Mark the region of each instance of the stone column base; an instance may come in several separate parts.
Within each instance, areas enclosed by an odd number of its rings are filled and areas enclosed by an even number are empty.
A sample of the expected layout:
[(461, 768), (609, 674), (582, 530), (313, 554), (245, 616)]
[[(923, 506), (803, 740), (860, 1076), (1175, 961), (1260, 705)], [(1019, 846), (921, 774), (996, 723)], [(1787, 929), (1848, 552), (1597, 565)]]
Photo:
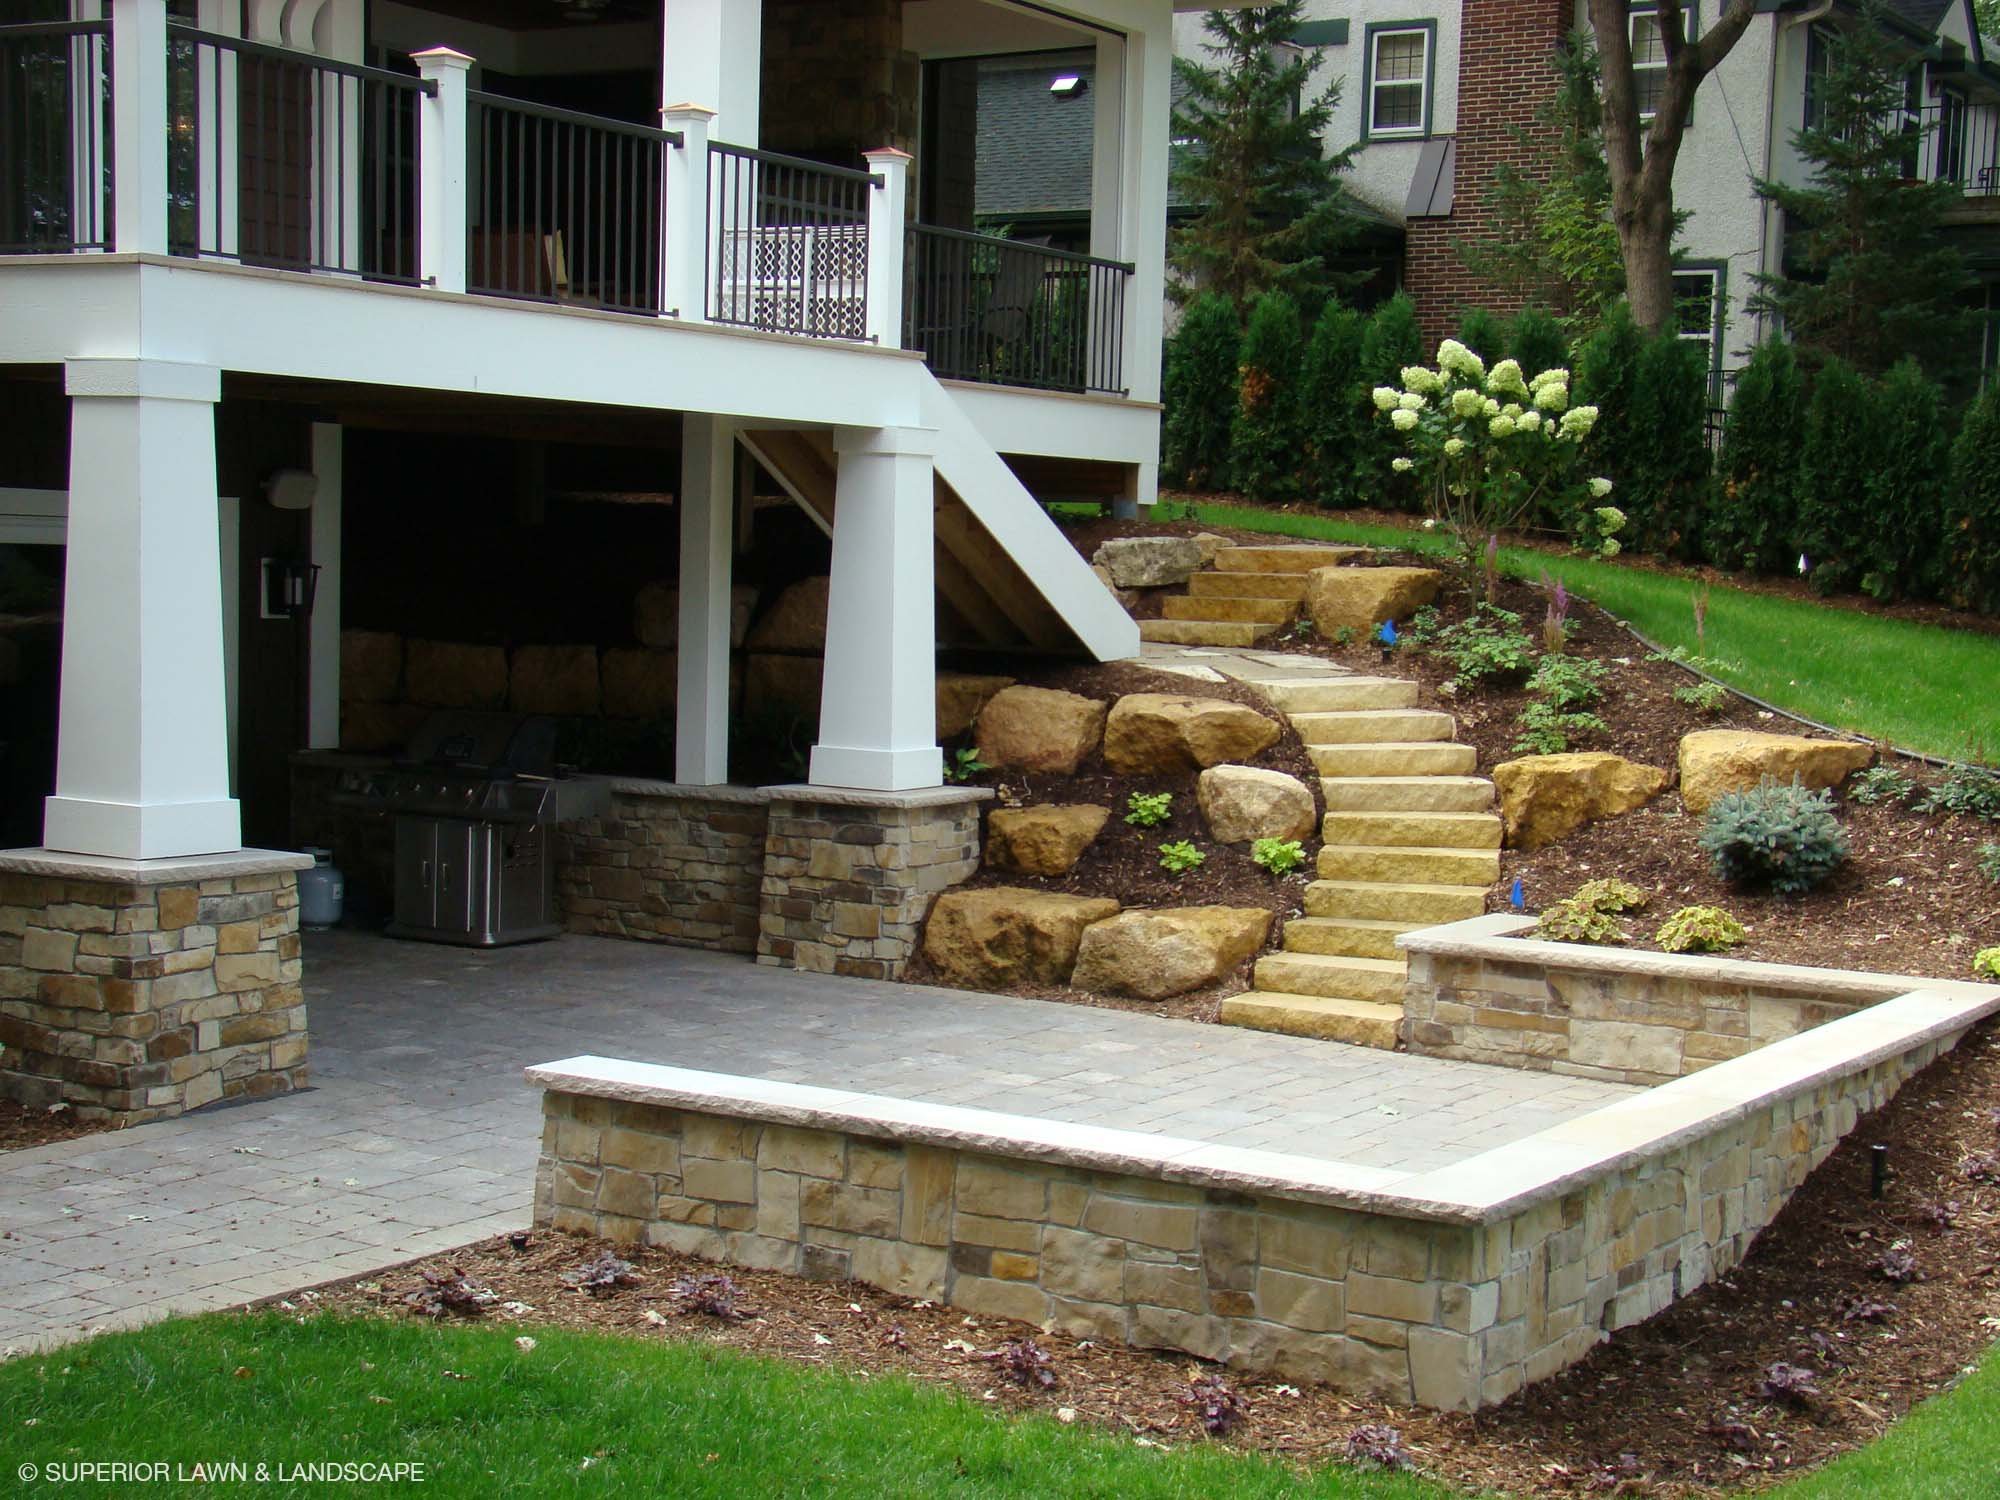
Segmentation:
[(174, 1116), (222, 1099), (263, 1097), (304, 1087), (306, 1079), (306, 1012), (302, 993), (297, 873), (312, 863), (305, 855), (257, 850), (171, 860), (133, 861), (36, 849), (0, 852), (0, 1095), (35, 1108), (64, 1102), (82, 1118), (137, 1123)]
[(759, 920), (758, 962), (803, 970), (881, 979), (898, 979), (919, 944), (923, 920), (935, 895), (973, 875), (980, 862), (979, 804), (993, 796), (989, 788), (945, 787), (902, 792), (858, 791), (819, 785), (771, 787)]

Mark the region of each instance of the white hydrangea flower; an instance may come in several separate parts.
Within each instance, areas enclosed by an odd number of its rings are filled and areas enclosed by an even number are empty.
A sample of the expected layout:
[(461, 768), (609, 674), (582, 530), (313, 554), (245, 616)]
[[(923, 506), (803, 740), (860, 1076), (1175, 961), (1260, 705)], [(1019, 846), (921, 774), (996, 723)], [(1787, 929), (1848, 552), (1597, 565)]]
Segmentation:
[(1560, 413), (1568, 406), (1569, 392), (1567, 383), (1559, 381), (1537, 386), (1534, 391), (1534, 400), (1536, 407), (1546, 412)]
[(1489, 433), (1496, 438), (1504, 438), (1512, 435), (1516, 430), (1516, 425), (1514, 419), (1505, 415), (1499, 415), (1492, 418), (1489, 423)]
[(1489, 419), (1501, 415), (1501, 405), (1496, 399), (1487, 398), (1482, 401), (1482, 414)]
[(1438, 373), (1426, 367), (1418, 365), (1402, 368), (1400, 375), (1404, 390), (1427, 394), (1434, 393), (1443, 387), (1444, 381)]
[(1419, 419), (1416, 412), (1406, 408), (1398, 407), (1389, 413), (1392, 424), (1399, 432), (1407, 432), (1417, 427)]
[[(1592, 498), (1601, 499), (1611, 493), (1614, 484), (1609, 478), (1597, 477), (1589, 480), (1589, 487)], [(1606, 511), (1612, 508), (1606, 507), (1596, 512), (1601, 520), (1604, 516)], [(1619, 517), (1621, 524), (1624, 518), (1621, 513)]]
[(1580, 439), (1590, 433), (1598, 418), (1598, 409), (1592, 405), (1582, 405), (1569, 409), (1561, 418), (1561, 432), (1566, 437)]
[(1486, 387), (1488, 391), (1497, 394), (1528, 394), (1518, 361), (1509, 358), (1502, 360), (1494, 366), (1487, 378)]
[(1622, 549), (1620, 543), (1614, 538), (1606, 538), (1600, 543), (1598, 551), (1601, 556), (1608, 558), (1618, 555)]
[(1413, 461), (1407, 457), (1398, 457), (1392, 460), (1392, 470), (1399, 473), (1410, 472), (1414, 467)]
[(1517, 421), (1523, 414), (1524, 409), (1519, 403), (1509, 402), (1502, 406), (1501, 414)]
[(1416, 392), (1404, 392), (1398, 397), (1397, 406), (1402, 410), (1415, 412), (1423, 410), (1428, 405), (1426, 396)]
[(1437, 364), (1440, 370), (1455, 373), (1466, 379), (1476, 382), (1483, 380), (1486, 368), (1479, 356), (1455, 339), (1446, 339), (1440, 344), (1437, 357)]
[(1378, 386), (1372, 390), (1372, 399), (1379, 411), (1387, 412), (1396, 408), (1401, 393), (1389, 386)]
[(1514, 419), (1517, 429), (1531, 432), (1541, 429), (1543, 418), (1539, 412), (1532, 410), (1519, 413)]
[(1468, 419), (1481, 413), (1485, 401), (1478, 391), (1468, 387), (1462, 387), (1452, 392), (1451, 399), (1451, 406), (1454, 416), (1463, 419)]
[(1446, 440), (1443, 446), (1443, 450), (1448, 457), (1455, 458), (1460, 457), (1465, 451), (1467, 445), (1463, 439), (1454, 437)]
[(1532, 391), (1538, 391), (1550, 384), (1568, 384), (1570, 376), (1566, 369), (1555, 367), (1539, 371), (1527, 384)]

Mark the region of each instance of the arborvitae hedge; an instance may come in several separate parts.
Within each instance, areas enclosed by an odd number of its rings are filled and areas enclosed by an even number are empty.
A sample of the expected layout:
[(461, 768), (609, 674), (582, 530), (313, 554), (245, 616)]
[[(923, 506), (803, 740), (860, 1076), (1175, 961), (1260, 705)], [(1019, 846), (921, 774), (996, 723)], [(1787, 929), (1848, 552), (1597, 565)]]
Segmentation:
[(2000, 382), (1991, 382), (1968, 410), (1952, 450), (1949, 485), (1944, 508), (1944, 597), (1953, 604), (1987, 613), (2000, 613)]
[(1301, 377), (1301, 416), (1307, 466), (1304, 489), (1323, 506), (1345, 506), (1355, 503), (1356, 482), (1363, 469), (1359, 467), (1372, 438), (1369, 406), (1361, 379), (1361, 350), (1366, 324), (1360, 313), (1329, 302), (1319, 316), (1307, 345)]
[(1242, 335), (1233, 307), (1225, 296), (1204, 295), (1191, 300), (1165, 349), (1164, 376), (1163, 465), (1171, 482), (1199, 489), (1223, 489), (1229, 485), (1231, 432), (1237, 403), (1239, 353)]
[(1798, 495), (1806, 409), (1805, 386), (1790, 344), (1775, 339), (1759, 346), (1736, 380), (1708, 519), (1702, 537), (1705, 554), (1717, 567), (1779, 573), (1792, 567), (1801, 549), (1798, 534)]
[(1507, 338), (1508, 352), (1520, 364), (1526, 378), (1531, 379), (1542, 370), (1570, 366), (1567, 342), (1558, 323), (1545, 309), (1532, 306), (1524, 309), (1513, 321)]
[(1862, 587), (1878, 598), (1934, 597), (1944, 578), (1944, 489), (1950, 461), (1950, 444), (1940, 387), (1925, 376), (1913, 357), (1895, 365), (1876, 388), (1879, 462), (1873, 471), (1869, 510), (1872, 520), (1870, 565), (1862, 578)]
[(1253, 500), (1282, 503), (1300, 497), (1303, 440), (1299, 374), (1304, 352), (1300, 315), (1296, 302), (1284, 292), (1270, 292), (1259, 297), (1253, 305), (1240, 351), (1238, 401), (1231, 438), (1231, 466), (1236, 485)]
[[(1465, 310), (1461, 316), (1458, 335), (1460, 342), (1481, 358), (1490, 367), (1509, 355), (1507, 327), (1499, 316), (1482, 308), (1474, 307)], [(1527, 375), (1532, 376), (1536, 371), (1528, 368)]]
[(1429, 363), (1430, 352), (1425, 350), (1414, 304), (1406, 294), (1398, 293), (1377, 308), (1370, 319), (1363, 339), (1361, 359), (1363, 384), (1371, 388), (1378, 385), (1400, 384), (1400, 370), (1407, 366)]
[(1629, 408), (1618, 423), (1625, 431), (1622, 493), (1631, 544), (1643, 550), (1684, 557), (1695, 555), (1710, 479), (1710, 456), (1706, 441), (1708, 371), (1704, 348), (1667, 333), (1644, 342), (1634, 367)]
[(1878, 543), (1871, 511), (1874, 472), (1881, 459), (1879, 431), (1868, 382), (1843, 361), (1830, 360), (1818, 371), (1807, 413), (1801, 480), (1800, 539), (1814, 589), (1832, 593), (1857, 587), (1870, 568), (1871, 549)]

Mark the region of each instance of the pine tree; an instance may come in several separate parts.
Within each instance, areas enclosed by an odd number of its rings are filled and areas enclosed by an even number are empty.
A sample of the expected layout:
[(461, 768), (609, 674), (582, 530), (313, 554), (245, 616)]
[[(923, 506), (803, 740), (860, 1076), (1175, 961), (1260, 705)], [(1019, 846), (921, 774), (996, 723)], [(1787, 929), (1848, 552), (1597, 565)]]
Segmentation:
[(1230, 434), (1237, 402), (1238, 366), (1241, 330), (1235, 310), (1223, 296), (1205, 295), (1190, 301), (1166, 347), (1163, 380), (1163, 465), (1170, 479), (1197, 489), (1220, 489), (1228, 486)]
[(1836, 358), (1868, 374), (1878, 374), (1913, 356), (1934, 376), (1943, 378), (1970, 356), (1965, 296), (1973, 284), (1961, 254), (1939, 233), (1943, 214), (1962, 194), (1956, 184), (1917, 178), (1923, 132), (1907, 124), (1906, 93), (1912, 60), (1906, 45), (1892, 38), (1879, 0), (1867, 0), (1857, 23), (1829, 43), (1827, 69), (1816, 85), (1822, 118), (1792, 135), (1795, 149), (1813, 171), (1807, 187), (1759, 179), (1756, 192), (1777, 206), (1796, 228), (1788, 237), (1787, 265), (1778, 275), (1761, 276), (1749, 310), (1777, 315), (1809, 369)]
[(1303, 453), (1299, 375), (1304, 348), (1298, 304), (1284, 292), (1266, 292), (1255, 301), (1241, 347), (1239, 397), (1231, 434), (1231, 469), (1234, 482), (1254, 501), (1283, 503), (1299, 498)]
[(1719, 567), (1760, 572), (1789, 571), (1802, 549), (1798, 531), (1799, 475), (1803, 456), (1806, 403), (1804, 384), (1791, 345), (1774, 338), (1759, 345), (1737, 379), (1726, 426), (1713, 510), (1702, 539), (1707, 557)]
[(1361, 350), (1366, 324), (1360, 313), (1329, 301), (1317, 321), (1307, 345), (1300, 387), (1300, 417), (1307, 459), (1306, 490), (1323, 506), (1345, 506), (1353, 503), (1357, 464), (1370, 436), (1372, 406), (1368, 406), (1361, 378)]
[(1178, 196), (1197, 211), (1193, 220), (1170, 234), (1169, 263), (1178, 276), (1177, 297), (1204, 290), (1220, 293), (1245, 317), (1252, 301), (1266, 290), (1286, 290), (1315, 310), (1326, 295), (1345, 291), (1364, 277), (1332, 273), (1325, 258), (1353, 232), (1339, 181), (1357, 147), (1326, 155), (1323, 139), (1340, 93), (1337, 80), (1315, 97), (1307, 91), (1323, 59), (1314, 50), (1285, 47), (1303, 20), (1303, 0), (1206, 14), (1204, 47), (1214, 64), (1176, 57), (1175, 72), (1187, 92), (1173, 116), (1174, 137), (1187, 143), (1175, 162), (1172, 179)]

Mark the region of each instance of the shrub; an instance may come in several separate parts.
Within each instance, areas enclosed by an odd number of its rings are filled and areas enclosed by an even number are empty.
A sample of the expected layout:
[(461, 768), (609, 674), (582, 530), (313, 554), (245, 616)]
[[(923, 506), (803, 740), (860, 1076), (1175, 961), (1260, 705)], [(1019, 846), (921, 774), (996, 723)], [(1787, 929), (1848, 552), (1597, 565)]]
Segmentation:
[(1553, 904), (1542, 912), (1531, 935), (1541, 940), (1579, 944), (1620, 944), (1626, 940), (1624, 932), (1608, 913), (1570, 898)]
[(1950, 478), (1944, 512), (1945, 556), (1942, 594), (1953, 604), (1987, 613), (2000, 613), (2000, 382), (1990, 382), (1968, 410), (1952, 449)]
[(1672, 694), (1675, 701), (1694, 708), (1704, 714), (1712, 715), (1720, 712), (1727, 702), (1728, 691), (1719, 683), (1704, 681), (1675, 688)]
[(1306, 348), (1300, 382), (1301, 423), (1308, 467), (1305, 488), (1321, 505), (1342, 506), (1356, 503), (1362, 449), (1375, 440), (1361, 376), (1361, 348), (1366, 324), (1358, 312), (1329, 302), (1316, 322)]
[(1206, 294), (1191, 300), (1166, 348), (1164, 372), (1163, 464), (1173, 479), (1193, 487), (1219, 489), (1228, 486), (1231, 427), (1238, 402), (1238, 369), (1242, 331), (1233, 306), (1225, 296)]
[(1565, 753), (1575, 739), (1608, 731), (1608, 726), (1599, 716), (1588, 712), (1565, 712), (1545, 702), (1530, 703), (1515, 721), (1522, 732), (1512, 748), (1521, 754), (1552, 755)]
[(1693, 952), (1702, 953), (1722, 952), (1739, 945), (1747, 937), (1746, 930), (1740, 922), (1723, 909), (1710, 906), (1689, 906), (1676, 911), (1665, 920), (1656, 932), (1655, 941), (1665, 951), (1675, 953)]
[(1651, 893), (1631, 883), (1615, 877), (1594, 879), (1582, 885), (1568, 899), (1572, 902), (1606, 913), (1615, 913), (1643, 908), (1651, 901)]
[(1230, 469), (1234, 484), (1255, 501), (1284, 502), (1298, 498), (1303, 438), (1297, 376), (1305, 350), (1298, 306), (1287, 293), (1272, 292), (1260, 296), (1253, 305), (1239, 355), (1238, 401), (1230, 441)]
[(1462, 690), (1488, 683), (1501, 684), (1519, 681), (1526, 676), (1534, 660), (1533, 640), (1520, 628), (1521, 618), (1517, 613), (1482, 603), (1469, 618), (1433, 632), (1428, 648), (1452, 664), (1455, 672), (1454, 683)]
[(1738, 377), (1727, 423), (1709, 515), (1702, 536), (1707, 558), (1721, 567), (1771, 573), (1790, 569), (1801, 549), (1797, 534), (1800, 472), (1804, 449), (1806, 405), (1804, 384), (1790, 342), (1773, 338), (1759, 345)]
[(1129, 795), (1124, 821), (1131, 826), (1142, 828), (1151, 828), (1166, 823), (1171, 816), (1173, 794), (1166, 792), (1148, 794), (1135, 792)]
[(1206, 855), (1190, 841), (1182, 840), (1164, 843), (1160, 847), (1160, 867), (1172, 874), (1179, 875), (1197, 868), (1205, 863)]
[(1709, 493), (1710, 455), (1706, 437), (1709, 371), (1701, 346), (1668, 333), (1645, 342), (1634, 369), (1630, 408), (1623, 425), (1627, 428), (1626, 472), (1618, 476), (1621, 504), (1632, 524), (1634, 544), (1646, 551), (1692, 556)]
[(1992, 947), (1978, 951), (1972, 960), (1971, 969), (1975, 976), (2000, 980), (2000, 947)]
[(1917, 806), (1919, 812), (1948, 816), (1966, 816), (2000, 821), (2000, 775), (1968, 767), (1953, 767), (1929, 789)]
[(1738, 885), (1768, 888), (1783, 895), (1801, 895), (1823, 882), (1846, 860), (1849, 842), (1835, 815), (1829, 791), (1808, 791), (1797, 779), (1786, 785), (1768, 779), (1756, 789), (1724, 795), (1712, 805), (1699, 840), (1719, 877)]
[(1274, 838), (1259, 838), (1252, 843), (1251, 854), (1252, 861), (1276, 877), (1289, 874), (1303, 863), (1305, 857), (1302, 845), (1298, 840), (1281, 840)]
[(1877, 525), (1870, 511), (1873, 473), (1880, 460), (1878, 430), (1869, 384), (1847, 364), (1833, 359), (1819, 373), (1807, 412), (1805, 452), (1801, 473), (1799, 537), (1813, 588), (1823, 593), (1855, 588), (1867, 571), (1867, 550)]
[(1850, 777), (1843, 790), (1850, 801), (1863, 805), (1874, 805), (1885, 802), (1908, 804), (1916, 800), (1922, 789), (1903, 771), (1887, 765), (1877, 765), (1861, 770)]
[(1529, 378), (1544, 370), (1569, 365), (1569, 357), (1566, 340), (1558, 323), (1547, 310), (1537, 306), (1527, 307), (1514, 319), (1508, 334), (1507, 348)]
[(2000, 884), (2000, 843), (1986, 843), (1981, 846), (1978, 855), (1978, 868), (1981, 874), (1991, 882)]
[[(1507, 329), (1501, 317), (1481, 307), (1471, 307), (1462, 311), (1458, 331), (1458, 340), (1491, 366), (1507, 356)], [(1535, 367), (1526, 367), (1526, 374), (1535, 374)]]
[[(1376, 308), (1362, 336), (1360, 382), (1363, 390), (1399, 382), (1401, 369), (1422, 363), (1424, 355), (1422, 336), (1413, 301), (1400, 292)], [(1409, 510), (1420, 509), (1421, 496), (1413, 480), (1390, 466), (1402, 447), (1372, 419), (1372, 407), (1363, 412), (1366, 436), (1355, 449), (1355, 487), (1361, 502)]]
[[(1596, 407), (1598, 420), (1585, 445), (1585, 454), (1596, 472), (1623, 483), (1632, 472), (1629, 456), (1639, 448), (1632, 431), (1633, 399), (1639, 361), (1647, 341), (1630, 317), (1629, 308), (1621, 302), (1578, 349), (1575, 365), (1574, 393), (1576, 401)], [(1564, 516), (1547, 516), (1551, 524), (1565, 524)]]
[(1871, 474), (1869, 565), (1861, 580), (1863, 589), (1879, 599), (1937, 596), (1942, 581), (1944, 487), (1948, 473), (1950, 446), (1940, 386), (1925, 376), (1914, 359), (1906, 359), (1890, 370), (1880, 384), (1877, 411), (1879, 459)]
[(1583, 709), (1602, 700), (1602, 682), (1609, 669), (1601, 662), (1562, 655), (1547, 655), (1539, 662), (1527, 683), (1528, 690), (1539, 695), (1552, 707), (1559, 710)]

